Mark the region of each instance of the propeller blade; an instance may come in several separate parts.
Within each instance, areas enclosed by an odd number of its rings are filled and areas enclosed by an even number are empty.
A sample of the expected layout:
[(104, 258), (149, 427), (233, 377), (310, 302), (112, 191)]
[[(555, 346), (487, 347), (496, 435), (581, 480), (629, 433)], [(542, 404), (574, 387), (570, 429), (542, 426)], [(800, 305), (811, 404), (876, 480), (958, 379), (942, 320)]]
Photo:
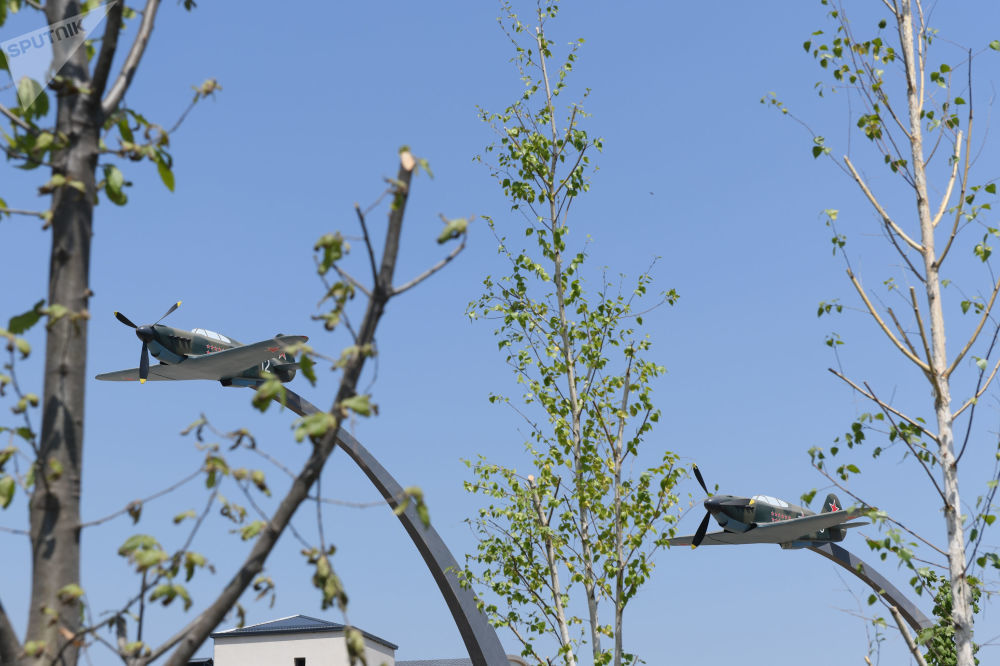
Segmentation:
[(181, 305), (182, 301), (178, 301), (170, 307), (170, 309), (155, 323), (157, 324), (168, 316), (173, 312)]
[(145, 383), (149, 372), (149, 365), (148, 344), (144, 341), (142, 348), (139, 371), (140, 383)]
[(132, 328), (137, 328), (137, 326), (132, 322), (123, 314), (115, 310), (114, 314), (117, 319), (122, 323)]
[(704, 490), (706, 494), (711, 494), (708, 489), (703, 477), (697, 465), (693, 465), (693, 470), (698, 481), (701, 486)]
[(695, 534), (691, 544), (692, 549), (697, 548), (701, 543), (705, 537), (711, 516), (711, 513), (707, 512), (704, 518)]

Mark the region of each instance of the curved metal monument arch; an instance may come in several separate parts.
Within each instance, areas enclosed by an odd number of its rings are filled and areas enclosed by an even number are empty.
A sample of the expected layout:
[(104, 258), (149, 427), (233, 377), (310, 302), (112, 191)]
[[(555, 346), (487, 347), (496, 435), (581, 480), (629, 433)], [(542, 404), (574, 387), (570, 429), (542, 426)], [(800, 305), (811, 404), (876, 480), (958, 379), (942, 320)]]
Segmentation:
[[(460, 586), (457, 575), (459, 565), (433, 526), (424, 526), (412, 504), (397, 516), (425, 562), (440, 590), (458, 628), (474, 666), (508, 666), (509, 662), (495, 631), (477, 605), (477, 601), (472, 591)], [(338, 444), (362, 470), (392, 508), (396, 508), (405, 490), (373, 455), (345, 430), (340, 429), (337, 436)], [(316, 413), (319, 409), (294, 392), (286, 388), (286, 406), (300, 416)]]
[(896, 607), (902, 616), (914, 631), (918, 633), (923, 630), (932, 627), (935, 623), (924, 615), (904, 594), (870, 566), (849, 551), (834, 543), (829, 543), (818, 546), (812, 546), (807, 548), (821, 555), (832, 561), (856, 576), (868, 585), (878, 594), (883, 597), (892, 605)]

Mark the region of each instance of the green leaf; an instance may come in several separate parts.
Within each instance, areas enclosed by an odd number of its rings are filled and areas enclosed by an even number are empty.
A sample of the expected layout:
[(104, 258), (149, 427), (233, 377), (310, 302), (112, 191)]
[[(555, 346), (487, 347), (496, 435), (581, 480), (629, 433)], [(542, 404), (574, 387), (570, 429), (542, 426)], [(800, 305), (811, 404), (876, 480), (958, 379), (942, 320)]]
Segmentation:
[(987, 366), (987, 360), (984, 358), (976, 358), (975, 362), (977, 367), (981, 370), (985, 370)]
[(335, 420), (333, 416), (326, 412), (317, 412), (301, 419), (297, 423), (294, 435), (297, 442), (302, 442), (306, 436), (313, 437), (321, 437), (327, 433), (335, 424)]
[(153, 549), (149, 550), (140, 550), (135, 552), (132, 558), (136, 565), (139, 572), (144, 571), (163, 563), (168, 560), (170, 556), (165, 551), (158, 549)]
[(299, 360), (299, 365), (302, 373), (314, 388), (317, 380), (314, 368), (315, 364), (307, 354), (303, 354)]
[(445, 227), (437, 239), (437, 244), (442, 244), (450, 240), (461, 237), (466, 233), (469, 222), (469, 218), (456, 218), (451, 220), (441, 217), (445, 223)]
[(992, 40), (989, 44), (989, 48), (996, 51), (1000, 51), (1000, 40)]
[(71, 583), (64, 586), (58, 590), (57, 595), (58, 598), (61, 603), (66, 604), (74, 602), (84, 595), (84, 590), (77, 584)]
[(127, 204), (127, 197), (122, 190), (125, 183), (124, 177), (121, 171), (115, 165), (107, 165), (104, 167), (105, 185), (105, 192), (110, 200), (117, 205), (121, 206)]
[(137, 550), (153, 548), (159, 545), (154, 536), (143, 534), (137, 534), (128, 538), (118, 550), (118, 554), (122, 556), (129, 556)]
[(373, 411), (373, 407), (370, 403), (369, 396), (365, 394), (353, 396), (343, 400), (340, 404), (341, 409), (347, 409), (366, 417), (371, 415)]
[(256, 520), (240, 529), (240, 533), (241, 539), (245, 541), (256, 537), (267, 524), (265, 521), (260, 520)]
[(174, 524), (179, 524), (184, 520), (188, 518), (196, 518), (196, 513), (193, 509), (189, 509), (174, 516), (173, 521)]
[(48, 97), (43, 88), (39, 83), (28, 77), (22, 77), (17, 86), (18, 96), (23, 113), (23, 117), (27, 120), (34, 118), (41, 118), (48, 114), (49, 108), (49, 102)]
[(4, 475), (0, 480), (0, 507), (5, 509), (11, 504), (14, 494), (16, 486), (14, 479), (9, 475)]
[(11, 318), (7, 328), (9, 332), (15, 335), (21, 335), (35, 325), (40, 319), (42, 315), (42, 307), (45, 302), (44, 298), (35, 303), (31, 310)]
[(175, 186), (175, 182), (174, 175), (172, 171), (162, 158), (156, 160), (157, 165), (157, 169), (162, 181), (169, 191), (174, 192)]
[(996, 187), (995, 183), (988, 183), (985, 187), (986, 192), (993, 194), (997, 193), (996, 192)]

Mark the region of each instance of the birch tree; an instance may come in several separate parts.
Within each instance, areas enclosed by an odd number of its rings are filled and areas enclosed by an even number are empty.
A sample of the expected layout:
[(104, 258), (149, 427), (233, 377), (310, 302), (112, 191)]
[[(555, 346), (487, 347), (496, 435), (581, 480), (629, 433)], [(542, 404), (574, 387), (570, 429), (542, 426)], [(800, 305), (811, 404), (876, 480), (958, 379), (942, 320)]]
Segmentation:
[[(873, 517), (890, 522), (887, 539), (867, 541), (873, 549), (896, 553), (914, 573), (914, 589), (936, 591), (936, 576), (914, 552), (919, 542), (940, 558), (947, 573), (949, 603), (937, 607), (950, 608), (955, 662), (961, 666), (974, 664), (972, 574), (977, 568), (997, 564), (997, 556), (980, 549), (984, 529), (994, 521), (995, 474), (991, 488), (978, 499), (972, 516), (964, 515), (958, 464), (967, 452), (973, 465), (982, 464), (983, 442), (969, 439), (977, 403), (991, 386), (1000, 365), (993, 354), (998, 330), (993, 311), (1000, 285), (989, 269), (990, 239), (999, 234), (989, 218), (995, 183), (976, 179), (974, 170), (973, 75), (978, 56), (1000, 49), (1000, 41), (978, 48), (953, 47), (960, 38), (939, 39), (920, 0), (884, 0), (876, 12), (884, 15), (870, 19), (870, 7), (851, 6), (866, 15), (864, 22), (848, 19), (847, 2), (821, 0), (835, 29), (829, 34), (819, 29), (802, 45), (828, 76), (816, 86), (821, 95), (843, 91), (851, 101), (852, 122), (867, 140), (881, 167), (889, 171), (909, 197), (897, 197), (889, 186), (879, 191), (854, 154), (837, 157), (825, 138), (813, 133), (812, 155), (831, 158), (855, 185), (877, 220), (877, 228), (902, 263), (909, 286), (897, 285), (894, 278), (885, 281), (893, 307), (852, 268), (844, 228), (858, 225), (832, 209), (825, 212), (835, 251), (845, 257), (846, 274), (861, 307), (879, 332), (930, 389), (930, 404), (902, 404), (868, 382), (830, 370), (875, 406), (871, 413), (862, 414), (831, 448), (810, 450), (815, 466), (840, 485), (862, 470), (853, 460), (832, 468), (833, 460), (877, 436), (879, 441), (872, 451), (875, 458), (898, 446), (941, 502), (944, 541), (920, 537), (882, 512)], [(982, 263), (991, 277), (985, 298), (956, 297), (960, 288), (944, 292), (954, 277), (965, 278), (968, 265)], [(842, 310), (841, 303), (823, 302), (818, 310), (821, 316)], [(932, 629), (918, 638), (930, 646), (941, 632)], [(789, 115), (789, 110), (773, 96), (764, 100)], [(835, 347), (842, 342), (834, 335), (827, 343)], [(970, 262), (952, 266), (964, 254)], [(988, 455), (993, 459), (997, 448), (990, 446)]]
[[(559, 108), (582, 39), (571, 44), (560, 66), (546, 25), (558, 14), (555, 4), (539, 4), (532, 23), (522, 23), (508, 4), (501, 22), (516, 51), (515, 61), (525, 88), (522, 98), (500, 113), (482, 113), (499, 137), (484, 158), (516, 212), (523, 215), (524, 225), (509, 237), (510, 225), (486, 218), (498, 239), (500, 255), (510, 264), (509, 276), (485, 279), (485, 293), (469, 310), (469, 316), (497, 322), (498, 347), (524, 390), (520, 402), (494, 393), (490, 402), (509, 404), (523, 416), (529, 431), (527, 472), (480, 457), (471, 464), (475, 476), (465, 487), (489, 503), (471, 523), (480, 540), (466, 570), (467, 579), (488, 591), (486, 609), (496, 624), (508, 628), (522, 644), (522, 654), (540, 664), (561, 663), (572, 666), (588, 654), (594, 664), (631, 664), (638, 658), (625, 650), (624, 614), (628, 604), (651, 574), (654, 554), (673, 532), (676, 482), (682, 473), (676, 454), (664, 450), (653, 454), (657, 463), (635, 475), (630, 472), (660, 412), (652, 402), (652, 382), (664, 369), (649, 359), (651, 341), (642, 331), (641, 304), (652, 280), (647, 270), (630, 289), (602, 278), (595, 289), (584, 279), (585, 251), (570, 252), (570, 209), (588, 189), (592, 157), (603, 145), (581, 126), (586, 115), (578, 101)], [(658, 301), (673, 303), (678, 295), (670, 290)], [(530, 247), (517, 250), (521, 237)]]

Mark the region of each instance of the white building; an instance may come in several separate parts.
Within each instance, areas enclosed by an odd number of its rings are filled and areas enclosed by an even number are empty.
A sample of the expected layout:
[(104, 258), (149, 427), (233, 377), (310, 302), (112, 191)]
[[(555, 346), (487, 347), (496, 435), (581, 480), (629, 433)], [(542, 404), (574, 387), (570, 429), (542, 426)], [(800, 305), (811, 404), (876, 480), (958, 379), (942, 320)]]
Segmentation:
[[(201, 666), (349, 666), (344, 625), (303, 615), (296, 615), (271, 621), (210, 634), (214, 641), (214, 658), (194, 660), (189, 663)], [(395, 652), (398, 646), (377, 636), (362, 631), (365, 648), (365, 656), (368, 666), (472, 666), (469, 658), (408, 661), (395, 661)], [(518, 666), (527, 664), (519, 656), (508, 656), (510, 665)]]
[[(345, 625), (301, 615), (296, 615), (263, 623), (217, 632), (210, 635), (214, 640), (214, 666), (348, 666), (349, 662), (345, 639)], [(395, 650), (399, 646), (363, 631), (366, 661), (369, 666), (395, 666)]]

